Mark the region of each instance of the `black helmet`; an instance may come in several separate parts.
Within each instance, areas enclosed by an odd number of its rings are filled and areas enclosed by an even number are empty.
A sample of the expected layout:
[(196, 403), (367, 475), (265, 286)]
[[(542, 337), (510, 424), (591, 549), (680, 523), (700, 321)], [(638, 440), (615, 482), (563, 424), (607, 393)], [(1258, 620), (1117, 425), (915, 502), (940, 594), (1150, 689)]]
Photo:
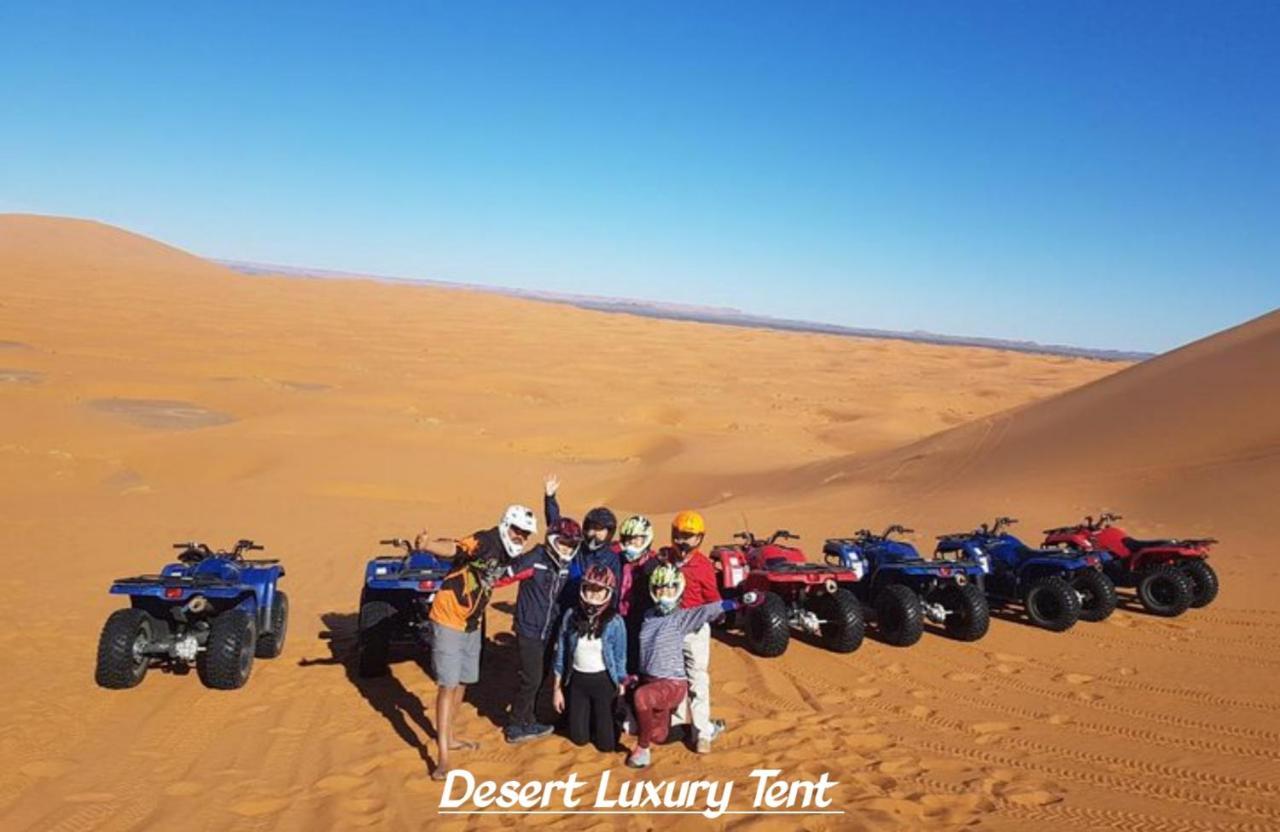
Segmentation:
[(608, 533), (608, 539), (612, 539), (616, 531), (617, 525), (617, 519), (614, 513), (606, 507), (598, 506), (588, 511), (584, 518), (583, 526), (584, 530), (594, 527), (606, 529)]

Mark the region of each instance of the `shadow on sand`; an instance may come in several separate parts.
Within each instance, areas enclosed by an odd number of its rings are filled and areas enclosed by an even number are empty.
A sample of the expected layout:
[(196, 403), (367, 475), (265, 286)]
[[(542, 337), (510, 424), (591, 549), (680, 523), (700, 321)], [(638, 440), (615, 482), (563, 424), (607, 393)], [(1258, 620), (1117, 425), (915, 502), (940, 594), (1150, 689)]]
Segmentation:
[[(396, 664), (414, 663), (430, 678), (431, 672), (428, 649), (399, 644), (392, 650), (390, 672), (385, 676), (366, 678), (359, 675), (356, 648), (358, 617), (355, 613), (329, 612), (320, 616), (324, 627), (318, 636), (327, 643), (330, 653), (329, 657), (299, 660), (300, 667), (341, 665), (348, 680), (370, 707), (386, 721), (405, 744), (416, 751), (429, 769), (434, 770), (436, 762), (427, 743), (437, 739), (432, 715), (435, 707), (434, 697), (425, 703), (396, 677)], [(463, 701), (473, 706), (480, 715), (499, 728), (507, 723), (507, 706), (515, 692), (515, 669), (517, 662), (515, 639), (510, 633), (500, 633), (492, 640), (486, 640), (482, 654), (479, 683), (467, 687)]]

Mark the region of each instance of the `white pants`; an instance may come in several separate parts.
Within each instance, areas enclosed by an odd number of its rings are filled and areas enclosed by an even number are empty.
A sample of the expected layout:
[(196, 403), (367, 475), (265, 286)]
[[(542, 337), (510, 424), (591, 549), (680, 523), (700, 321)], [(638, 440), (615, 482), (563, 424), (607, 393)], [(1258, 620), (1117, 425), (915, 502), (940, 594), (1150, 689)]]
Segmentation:
[(709, 669), (711, 633), (710, 624), (704, 624), (700, 629), (686, 636), (683, 641), (684, 664), (689, 683), (689, 692), (688, 697), (690, 720), (694, 729), (694, 739), (712, 736)]

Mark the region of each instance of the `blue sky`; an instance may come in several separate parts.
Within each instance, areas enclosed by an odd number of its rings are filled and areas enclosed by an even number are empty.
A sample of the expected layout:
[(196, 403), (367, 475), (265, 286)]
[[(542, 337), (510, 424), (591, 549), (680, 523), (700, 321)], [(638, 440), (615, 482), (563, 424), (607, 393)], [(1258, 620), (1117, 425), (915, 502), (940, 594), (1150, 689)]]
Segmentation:
[(714, 305), (840, 324), (1160, 351), (1280, 307), (1280, 2), (994, 2), (963, 3), (215, 3), (6, 3), (0, 6), (0, 209), (98, 218), (216, 257)]

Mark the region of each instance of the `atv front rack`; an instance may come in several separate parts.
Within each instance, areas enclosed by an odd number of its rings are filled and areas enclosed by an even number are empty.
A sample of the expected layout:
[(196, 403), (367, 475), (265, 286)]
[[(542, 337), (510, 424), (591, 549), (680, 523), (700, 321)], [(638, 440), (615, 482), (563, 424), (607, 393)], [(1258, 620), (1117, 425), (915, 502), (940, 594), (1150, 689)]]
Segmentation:
[(224, 579), (214, 575), (198, 575), (192, 576), (151, 574), (117, 579), (113, 583), (120, 585), (160, 585), (166, 587), (231, 587), (240, 586), (238, 581)]

